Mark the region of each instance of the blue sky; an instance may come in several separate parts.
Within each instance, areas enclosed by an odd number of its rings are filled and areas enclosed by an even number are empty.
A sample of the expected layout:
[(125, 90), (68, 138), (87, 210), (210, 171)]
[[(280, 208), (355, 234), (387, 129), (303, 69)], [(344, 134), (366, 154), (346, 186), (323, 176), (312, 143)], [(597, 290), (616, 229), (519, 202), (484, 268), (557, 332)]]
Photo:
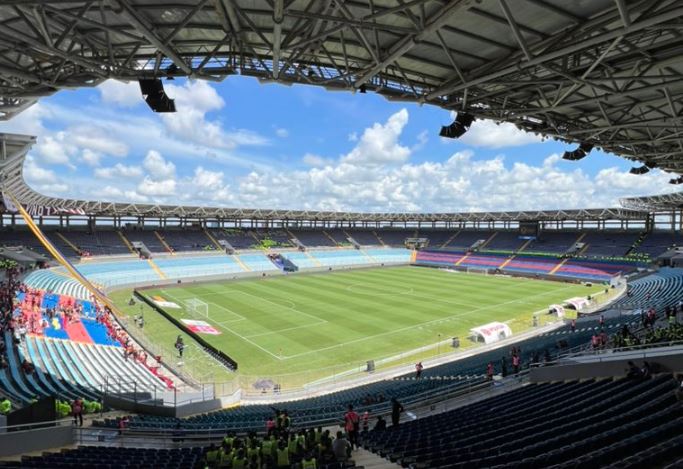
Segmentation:
[(510, 125), (478, 120), (460, 141), (439, 138), (439, 126), (451, 123), (452, 115), (436, 107), (390, 102), (377, 95), (329, 91), (318, 87), (263, 84), (252, 78), (233, 76), (220, 83), (184, 80), (165, 81), (167, 94), (176, 99), (178, 114), (155, 115), (142, 100), (137, 83), (106, 82), (96, 88), (62, 92), (43, 100), (0, 128), (4, 132), (30, 133), (39, 137), (25, 165), (25, 179), (37, 190), (54, 196), (104, 200), (241, 207), (381, 211), (447, 211), (544, 209), (616, 206), (619, 197), (652, 194), (670, 190), (669, 176), (657, 170), (643, 176), (628, 175), (631, 162), (596, 151), (580, 162), (561, 161), (561, 152), (575, 147), (521, 132)]

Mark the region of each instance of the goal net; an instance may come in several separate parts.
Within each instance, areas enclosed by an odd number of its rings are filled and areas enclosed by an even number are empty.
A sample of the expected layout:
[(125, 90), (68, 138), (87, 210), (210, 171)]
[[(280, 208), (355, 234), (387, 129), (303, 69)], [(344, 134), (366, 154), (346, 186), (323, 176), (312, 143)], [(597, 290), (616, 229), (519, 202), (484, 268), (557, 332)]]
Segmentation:
[(196, 316), (200, 317), (209, 318), (209, 311), (208, 304), (205, 302), (196, 298), (191, 298), (184, 301), (184, 304), (187, 311)]
[(467, 267), (465, 271), (469, 274), (491, 275), (495, 272), (495, 269), (488, 268), (484, 267)]

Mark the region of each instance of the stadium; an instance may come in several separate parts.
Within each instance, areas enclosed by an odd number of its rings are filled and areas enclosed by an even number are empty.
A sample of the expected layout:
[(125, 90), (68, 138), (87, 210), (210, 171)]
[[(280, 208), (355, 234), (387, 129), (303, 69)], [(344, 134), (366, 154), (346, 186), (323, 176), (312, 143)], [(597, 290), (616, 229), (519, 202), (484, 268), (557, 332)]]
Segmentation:
[[(443, 0), (177, 0), (8, 0), (0, 3), (0, 342), (0, 468), (414, 468), (683, 468), (683, 193), (674, 189), (683, 182), (681, 3), (676, 1)], [(225, 130), (216, 115), (224, 102), (213, 90), (224, 82), (247, 83), (233, 92), (244, 121), (259, 120), (284, 142), (281, 147), (246, 128)], [(343, 128), (348, 120), (368, 125), (363, 135), (347, 134), (353, 149), (335, 160), (306, 152), (307, 173), (279, 150), (339, 147), (318, 125)], [(485, 121), (495, 136), (488, 165), (463, 150), (443, 162), (426, 158), (418, 167), (407, 158), (472, 140)], [(409, 113), (440, 112), (453, 122), (440, 128), (437, 147), (416, 131), (414, 146), (398, 143)], [(522, 152), (566, 149), (532, 167), (517, 159), (503, 180), (494, 179), (505, 163), (497, 153), (515, 137), (533, 143)], [(189, 177), (148, 145), (152, 142), (202, 162)], [(260, 147), (273, 154), (267, 160), (247, 151), (241, 184), (223, 184), (243, 148)], [(624, 172), (588, 168), (597, 155), (634, 166)], [(304, 136), (303, 141), (267, 120), (281, 112)], [(477, 175), (439, 179), (436, 170), (460, 165)], [(392, 115), (383, 125), (373, 115), (377, 96)], [(137, 167), (119, 162), (141, 149), (150, 150)], [(299, 114), (287, 96), (303, 93), (304, 111)], [(346, 189), (337, 170), (350, 172), (356, 181)], [(93, 123), (105, 114), (111, 125), (103, 132)], [(63, 121), (63, 128), (48, 127), (48, 119)], [(136, 104), (126, 104), (132, 86)]]

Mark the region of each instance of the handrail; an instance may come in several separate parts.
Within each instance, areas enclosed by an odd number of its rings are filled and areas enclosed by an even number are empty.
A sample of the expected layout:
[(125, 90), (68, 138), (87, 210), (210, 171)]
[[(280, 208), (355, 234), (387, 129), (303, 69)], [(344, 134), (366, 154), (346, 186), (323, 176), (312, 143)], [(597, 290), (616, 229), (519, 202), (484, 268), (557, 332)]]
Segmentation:
[(38, 427), (43, 428), (53, 426), (69, 426), (73, 425), (73, 418), (68, 418), (64, 419), (50, 420), (44, 421), (21, 424), (12, 425), (0, 426), (0, 436), (4, 433), (13, 430), (17, 430), (11, 432), (14, 433), (25, 431), (29, 431), (35, 429), (32, 427)]
[(643, 344), (626, 347), (614, 347), (602, 349), (593, 349), (572, 355), (562, 356), (553, 361), (540, 363), (532, 363), (529, 367), (550, 366), (565, 366), (578, 364), (572, 358), (589, 357), (598, 357), (596, 361), (601, 362), (606, 358), (611, 357), (616, 357), (616, 354), (620, 354), (625, 359), (631, 356), (646, 358), (647, 354), (655, 349), (659, 349), (671, 347), (683, 346), (683, 340), (677, 340), (673, 341), (667, 341), (647, 344)]

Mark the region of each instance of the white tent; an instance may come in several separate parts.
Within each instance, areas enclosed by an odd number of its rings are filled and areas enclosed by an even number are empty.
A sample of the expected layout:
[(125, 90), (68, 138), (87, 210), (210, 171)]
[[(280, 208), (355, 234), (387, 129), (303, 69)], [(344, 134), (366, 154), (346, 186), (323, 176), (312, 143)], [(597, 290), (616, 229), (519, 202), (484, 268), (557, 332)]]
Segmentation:
[(487, 344), (493, 343), (511, 336), (512, 332), (508, 325), (500, 322), (492, 322), (481, 326), (470, 329), (470, 333), (474, 340), (478, 342), (483, 342)]

